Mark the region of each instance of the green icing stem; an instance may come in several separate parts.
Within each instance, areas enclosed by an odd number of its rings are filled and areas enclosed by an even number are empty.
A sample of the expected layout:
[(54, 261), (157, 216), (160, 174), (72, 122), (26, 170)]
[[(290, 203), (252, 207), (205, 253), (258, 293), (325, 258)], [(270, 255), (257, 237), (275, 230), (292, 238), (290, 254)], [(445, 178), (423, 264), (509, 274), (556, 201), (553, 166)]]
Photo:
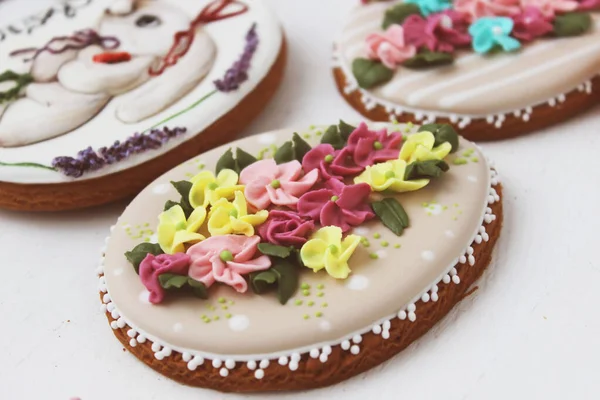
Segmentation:
[(150, 130), (159, 126), (163, 126), (165, 124), (169, 121), (191, 110), (218, 92), (218, 90), (213, 90), (186, 108), (160, 121), (149, 128), (143, 131), (142, 134)]
[(27, 167), (44, 169), (49, 170), (56, 172), (58, 171), (53, 167), (37, 163), (28, 162), (8, 163), (0, 161), (0, 166), (15, 167)]

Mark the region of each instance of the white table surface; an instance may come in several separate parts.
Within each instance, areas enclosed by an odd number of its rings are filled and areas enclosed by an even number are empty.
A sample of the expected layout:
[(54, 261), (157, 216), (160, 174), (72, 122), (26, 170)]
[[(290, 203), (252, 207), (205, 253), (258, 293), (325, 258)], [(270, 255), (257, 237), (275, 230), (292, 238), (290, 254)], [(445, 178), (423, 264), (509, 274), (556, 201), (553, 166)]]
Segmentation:
[[(302, 393), (251, 396), (255, 398), (312, 399), (593, 399), (600, 398), (600, 329), (598, 283), (600, 279), (599, 245), (600, 167), (600, 107), (573, 121), (520, 139), (484, 144), (484, 148), (496, 164), (504, 183), (505, 224), (493, 263), (479, 284), (479, 290), (456, 307), (447, 318), (400, 355), (362, 375), (333, 387)], [(125, 350), (114, 337), (104, 315), (100, 311), (95, 272), (104, 238), (124, 207), (124, 202), (86, 211), (43, 214), (0, 211), (0, 393), (2, 399), (157, 399), (228, 399), (252, 397), (231, 395), (183, 386), (152, 371)], [(335, 121), (339, 118), (356, 121), (360, 116), (338, 95), (329, 70), (331, 43), (348, 9), (359, 0), (270, 0), (286, 29), (290, 53), (285, 80), (274, 101), (243, 134), (248, 135), (286, 126), (304, 126)], [(0, 3), (0, 24), (45, 4), (53, 0), (10, 0)]]

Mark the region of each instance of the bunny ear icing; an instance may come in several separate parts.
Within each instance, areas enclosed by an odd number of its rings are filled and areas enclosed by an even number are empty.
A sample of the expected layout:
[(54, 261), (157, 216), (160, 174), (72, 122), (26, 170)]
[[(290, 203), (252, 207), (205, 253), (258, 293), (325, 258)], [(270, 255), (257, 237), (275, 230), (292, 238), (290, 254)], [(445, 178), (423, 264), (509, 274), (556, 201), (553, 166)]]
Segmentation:
[(107, 9), (108, 12), (115, 15), (126, 15), (131, 13), (135, 8), (136, 0), (113, 0)]
[(242, 2), (235, 0), (214, 0), (205, 7), (194, 21), (192, 25), (194, 26), (201, 23), (208, 23), (223, 20), (243, 14), (248, 11), (248, 6)]

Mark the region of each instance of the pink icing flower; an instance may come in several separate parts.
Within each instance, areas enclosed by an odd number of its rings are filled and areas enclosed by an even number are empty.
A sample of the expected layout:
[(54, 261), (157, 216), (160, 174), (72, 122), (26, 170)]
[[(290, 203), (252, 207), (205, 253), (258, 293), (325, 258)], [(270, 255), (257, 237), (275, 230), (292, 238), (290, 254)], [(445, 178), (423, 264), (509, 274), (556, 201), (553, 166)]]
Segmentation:
[(320, 176), (323, 180), (334, 179), (342, 180), (344, 176), (348, 176), (355, 175), (362, 172), (363, 168), (355, 165), (346, 152), (334, 149), (332, 145), (328, 144), (319, 144), (304, 155), (302, 162), (303, 171), (311, 171), (315, 169), (319, 170)]
[(345, 150), (351, 155), (355, 163), (363, 168), (378, 163), (398, 158), (400, 145), (402, 140), (401, 134), (395, 133), (388, 134), (386, 129), (382, 129), (378, 131), (370, 131), (367, 125), (363, 121), (350, 135)]
[(491, 16), (489, 17), (498, 16), (508, 16), (516, 14), (520, 12), (519, 0), (456, 0), (454, 3), (454, 9), (459, 12), (467, 14), (469, 21), (472, 22), (482, 17)]
[(452, 10), (448, 10), (440, 13), (433, 14), (425, 19), (419, 15), (414, 14), (409, 16), (403, 23), (405, 38), (406, 42), (413, 45), (418, 48), (423, 46), (427, 47), (430, 51), (453, 52), (455, 47), (468, 46), (471, 42), (471, 37), (468, 33), (468, 23), (465, 15)]
[(539, 9), (545, 17), (552, 18), (557, 12), (562, 13), (572, 11), (577, 9), (579, 5), (575, 0), (521, 0), (521, 7), (534, 7)]
[(523, 12), (512, 17), (514, 21), (514, 25), (512, 33), (514, 37), (523, 41), (531, 41), (537, 38), (545, 35), (553, 31), (553, 25), (549, 20), (538, 8), (532, 7), (526, 7)]
[(314, 231), (315, 227), (313, 221), (300, 216), (295, 212), (279, 210), (274, 210), (269, 213), (267, 221), (258, 228), (258, 233), (262, 239), (272, 244), (283, 246), (289, 246), (300, 247), (306, 242), (309, 235)]
[(416, 47), (405, 43), (404, 36), (404, 29), (399, 25), (391, 25), (383, 34), (379, 33), (371, 34), (366, 38), (367, 52), (369, 58), (379, 60), (387, 67), (391, 69), (395, 69), (397, 65), (415, 56), (416, 52)]
[(183, 253), (177, 253), (173, 254), (161, 254), (157, 256), (149, 253), (140, 264), (139, 269), (139, 275), (142, 283), (150, 293), (149, 297), (149, 301), (154, 304), (160, 303), (164, 298), (165, 293), (159, 282), (158, 278), (160, 274), (169, 273), (179, 275), (187, 275), (190, 262), (190, 257)]
[(352, 226), (356, 226), (374, 217), (374, 215), (368, 203), (368, 199), (371, 191), (369, 184), (363, 183), (345, 186), (342, 182), (334, 179), (329, 179), (325, 184), (325, 188), (309, 192), (302, 196), (298, 203), (298, 211), (301, 216), (306, 216), (319, 223), (323, 226), (337, 226), (344, 232), (348, 231)]
[(303, 176), (302, 165), (296, 160), (278, 165), (272, 158), (255, 162), (240, 172), (240, 183), (246, 185), (245, 190), (245, 196), (248, 202), (259, 210), (265, 209), (272, 204), (294, 208), (297, 203), (300, 196), (308, 191), (315, 183), (318, 179), (320, 173), (316, 170), (312, 170)]
[(577, 0), (579, 4), (578, 5), (578, 10), (586, 11), (593, 10), (597, 8), (600, 8), (600, 0)]
[(260, 237), (256, 236), (249, 237), (241, 235), (225, 235), (211, 237), (190, 247), (187, 252), (191, 260), (188, 274), (192, 278), (203, 283), (207, 288), (217, 281), (232, 287), (239, 293), (247, 292), (248, 285), (243, 276), (252, 272), (266, 270), (271, 266), (270, 257), (263, 255), (254, 258), (257, 252), (257, 246), (260, 242)]

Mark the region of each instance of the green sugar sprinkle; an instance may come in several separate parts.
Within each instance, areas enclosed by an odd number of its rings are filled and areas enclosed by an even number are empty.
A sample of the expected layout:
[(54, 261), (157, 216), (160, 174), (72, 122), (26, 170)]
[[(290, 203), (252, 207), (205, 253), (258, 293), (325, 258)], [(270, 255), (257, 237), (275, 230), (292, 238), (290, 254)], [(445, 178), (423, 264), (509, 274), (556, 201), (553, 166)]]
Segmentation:
[(310, 301), (306, 304), (311, 307), (314, 305), (314, 301)]
[(219, 320), (219, 316), (217, 316), (213, 317), (214, 322), (215, 321), (218, 321)]
[(329, 303), (325, 302), (323, 303), (322, 303), (321, 307), (325, 308), (329, 305), (327, 304)]
[(320, 292), (316, 295), (319, 297), (323, 297), (324, 295), (324, 293), (322, 292)]
[(226, 299), (223, 297), (219, 297), (217, 301), (222, 304), (225, 303), (226, 303)]
[(212, 305), (210, 305), (209, 308), (211, 311), (215, 311), (216, 309), (216, 307)]
[(306, 139), (310, 139), (311, 135), (309, 133), (305, 133), (304, 135), (303, 133), (303, 137)]
[(382, 236), (378, 233), (374, 233), (373, 237), (376, 239), (382, 238), (380, 237)]
[(232, 314), (228, 313), (224, 315), (226, 316), (225, 317), (228, 319), (232, 317)]
[(471, 157), (471, 161), (477, 163), (479, 161), (477, 157), (473, 157), (472, 159)]
[(429, 205), (429, 203), (425, 202), (421, 204), (423, 205), (422, 206), (425, 208), (427, 208)]
[(324, 133), (320, 130), (318, 130), (317, 132), (316, 130), (316, 135), (319, 136), (320, 136)]
[(308, 319), (311, 317), (307, 314), (304, 314), (303, 317), (306, 321)]
[(309, 129), (313, 130), (317, 127), (315, 125), (311, 125), (310, 124)]
[(396, 244), (395, 243), (394, 248), (398, 249), (402, 246), (400, 244)]
[(301, 289), (306, 290), (306, 289), (310, 289), (310, 285), (308, 283), (305, 283), (301, 284)]
[(321, 290), (324, 289), (325, 285), (324, 287), (324, 284), (318, 284), (317, 287), (317, 289)]
[(461, 157), (453, 159), (453, 164), (456, 165), (463, 165), (467, 164), (467, 160), (464, 158), (459, 158)]
[(428, 217), (429, 216), (430, 216), (434, 215), (430, 212), (427, 212)]
[(303, 290), (302, 292), (304, 296), (310, 296), (310, 291), (308, 290)]
[(369, 256), (372, 259), (377, 259), (380, 257), (375, 253), (370, 253)]
[(382, 247), (388, 247), (389, 243), (390, 242), (384, 241), (382, 241), (381, 244)]
[(317, 317), (322, 317), (323, 315), (323, 313), (321, 312), (316, 312), (315, 315)]
[(443, 206), (442, 208), (443, 210), (447, 210), (448, 208), (448, 206)]
[(228, 308), (228, 306), (227, 305), (223, 305), (220, 307), (224, 310), (227, 310)]
[(459, 204), (458, 203), (454, 203), (453, 205), (455, 208), (459, 207)]
[(369, 247), (370, 245), (370, 243), (368, 239), (364, 238), (361, 239), (361, 244), (365, 247)]
[(463, 156), (468, 157), (474, 153), (474, 149), (470, 148), (472, 149), (468, 149), (463, 152)]
[(298, 299), (295, 301), (295, 305), (299, 306), (303, 304), (303, 301), (300, 299)]

